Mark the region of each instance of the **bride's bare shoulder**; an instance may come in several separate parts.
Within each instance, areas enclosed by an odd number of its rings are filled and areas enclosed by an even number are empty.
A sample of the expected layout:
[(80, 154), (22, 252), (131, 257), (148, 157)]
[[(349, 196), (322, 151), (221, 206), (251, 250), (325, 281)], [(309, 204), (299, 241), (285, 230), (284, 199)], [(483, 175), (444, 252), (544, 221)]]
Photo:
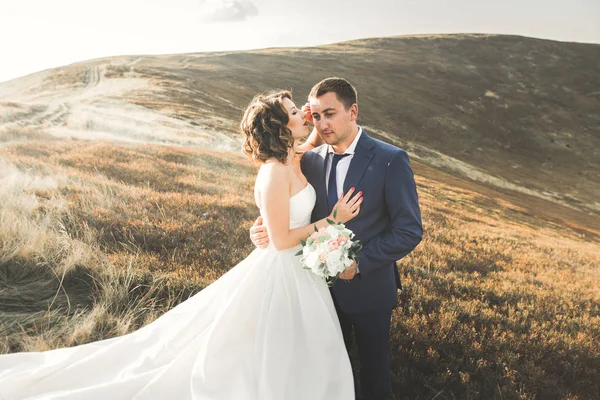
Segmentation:
[(260, 166), (257, 177), (256, 186), (260, 188), (265, 189), (274, 185), (277, 186), (289, 183), (291, 178), (289, 167), (277, 160), (273, 159), (269, 159)]

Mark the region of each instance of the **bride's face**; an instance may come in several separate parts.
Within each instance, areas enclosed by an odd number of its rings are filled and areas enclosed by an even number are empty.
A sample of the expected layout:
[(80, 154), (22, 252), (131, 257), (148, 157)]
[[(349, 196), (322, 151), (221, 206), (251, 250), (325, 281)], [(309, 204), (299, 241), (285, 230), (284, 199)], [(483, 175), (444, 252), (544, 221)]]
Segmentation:
[(305, 120), (306, 113), (296, 107), (292, 100), (285, 98), (283, 100), (283, 104), (288, 113), (289, 119), (287, 126), (290, 130), (294, 139), (299, 139), (305, 137), (309, 132), (308, 122)]

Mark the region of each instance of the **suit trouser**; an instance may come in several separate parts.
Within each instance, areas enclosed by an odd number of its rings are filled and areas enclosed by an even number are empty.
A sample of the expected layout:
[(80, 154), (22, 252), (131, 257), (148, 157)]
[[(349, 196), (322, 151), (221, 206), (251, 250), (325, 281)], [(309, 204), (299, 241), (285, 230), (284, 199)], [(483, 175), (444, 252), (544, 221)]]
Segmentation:
[(350, 354), (355, 339), (358, 351), (360, 363), (360, 376), (361, 390), (364, 400), (388, 400), (391, 394), (391, 379), (389, 345), (390, 335), (390, 328), (392, 309), (377, 310), (365, 313), (344, 313), (334, 300), (346, 347)]

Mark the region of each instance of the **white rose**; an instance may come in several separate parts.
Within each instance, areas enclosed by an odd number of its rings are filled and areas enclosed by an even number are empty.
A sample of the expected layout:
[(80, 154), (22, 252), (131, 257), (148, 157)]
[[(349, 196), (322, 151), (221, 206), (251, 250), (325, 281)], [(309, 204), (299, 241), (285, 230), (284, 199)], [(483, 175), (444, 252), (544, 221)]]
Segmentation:
[(345, 258), (343, 262), (345, 268), (349, 268), (352, 264), (355, 261), (349, 258)]
[(338, 272), (339, 272), (343, 265), (341, 258), (342, 254), (339, 250), (335, 250), (330, 252), (327, 256), (327, 264), (330, 275), (334, 275)]
[(320, 266), (324, 264), (319, 264), (316, 271), (315, 272), (317, 275), (324, 278), (328, 276), (327, 273), (327, 267), (323, 268)]
[(334, 226), (330, 225), (329, 227), (328, 225), (327, 231), (330, 236), (331, 240), (337, 240), (338, 236), (340, 235), (340, 231), (336, 228)]
[(326, 251), (322, 251), (318, 253), (318, 261), (321, 263), (326, 263), (328, 260), (328, 254)]
[(319, 262), (318, 259), (318, 253), (314, 252), (313, 252), (309, 254), (306, 259), (306, 266), (312, 270), (316, 270), (315, 269)]

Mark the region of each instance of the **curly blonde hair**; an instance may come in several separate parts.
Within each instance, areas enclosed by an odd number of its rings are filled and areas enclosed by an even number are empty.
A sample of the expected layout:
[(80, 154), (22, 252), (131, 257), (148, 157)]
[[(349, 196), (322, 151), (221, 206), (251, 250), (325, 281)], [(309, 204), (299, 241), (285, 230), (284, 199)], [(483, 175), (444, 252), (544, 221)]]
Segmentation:
[(283, 90), (275, 90), (256, 95), (247, 107), (242, 118), (240, 125), (241, 130), (245, 135), (242, 151), (254, 162), (263, 163), (270, 158), (275, 158), (286, 165), (289, 151), (294, 145), (294, 141), (291, 131), (287, 127), (289, 120), (288, 112), (283, 104), (284, 98), (292, 99), (291, 91)]

